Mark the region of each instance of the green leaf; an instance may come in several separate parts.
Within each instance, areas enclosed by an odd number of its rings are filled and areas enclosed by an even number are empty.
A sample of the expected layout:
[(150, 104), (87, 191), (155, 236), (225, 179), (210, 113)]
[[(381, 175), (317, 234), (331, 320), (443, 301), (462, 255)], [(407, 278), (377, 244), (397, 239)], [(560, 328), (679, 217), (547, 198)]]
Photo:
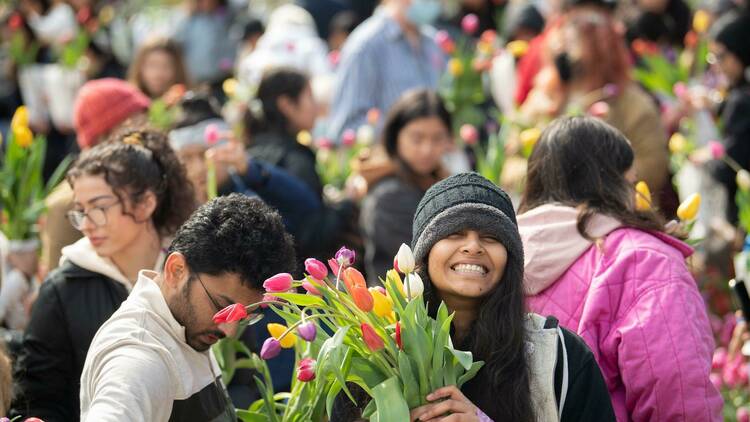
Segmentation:
[(392, 377), (372, 389), (372, 396), (376, 403), (377, 411), (377, 415), (371, 419), (374, 422), (382, 422), (409, 421), (409, 409), (401, 391), (399, 379), (395, 377)]
[(239, 419), (244, 422), (266, 422), (270, 420), (268, 416), (261, 413), (256, 412), (247, 410), (236, 410), (236, 414)]
[(477, 373), (484, 365), (484, 361), (478, 361), (474, 362), (469, 370), (461, 376), (459, 378), (456, 385), (459, 389), (467, 382), (473, 378)]
[(419, 390), (416, 377), (415, 378), (412, 362), (408, 355), (402, 351), (399, 351), (398, 357), (399, 371), (404, 387), (404, 396), (409, 408), (414, 408), (420, 405), (422, 400), (419, 394)]
[(314, 295), (303, 294), (293, 293), (273, 293), (273, 296), (282, 299), (286, 300), (299, 306), (309, 306), (313, 305), (320, 306), (324, 306), (325, 302), (319, 297)]
[(452, 346), (445, 346), (451, 352), (458, 362), (464, 369), (468, 371), (471, 367), (473, 362), (473, 358), (471, 352), (455, 350)]

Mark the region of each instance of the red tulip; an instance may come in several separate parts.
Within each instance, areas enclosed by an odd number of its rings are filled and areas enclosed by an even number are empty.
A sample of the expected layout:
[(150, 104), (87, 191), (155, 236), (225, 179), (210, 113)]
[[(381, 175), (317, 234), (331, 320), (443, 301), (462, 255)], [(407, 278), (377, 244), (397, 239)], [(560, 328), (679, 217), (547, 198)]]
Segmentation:
[(455, 50), (455, 43), (447, 32), (443, 30), (441, 30), (436, 33), (435, 37), (435, 41), (438, 46), (447, 54), (452, 54)]
[(289, 290), (292, 286), (293, 279), (291, 274), (285, 273), (281, 273), (275, 275), (264, 281), (263, 286), (267, 292), (284, 292)]
[(226, 307), (214, 315), (213, 320), (215, 324), (231, 323), (239, 321), (247, 317), (248, 315), (245, 306), (236, 302), (235, 304)]
[(362, 337), (364, 341), (367, 346), (371, 351), (376, 352), (384, 348), (384, 341), (371, 326), (366, 323), (361, 324)]
[(395, 340), (399, 349), (403, 350), (403, 346), (402, 342), (401, 331), (400, 321), (396, 323), (395, 332)]
[(723, 144), (718, 141), (709, 141), (708, 146), (709, 150), (713, 159), (718, 160), (722, 159), (726, 155), (726, 151)]
[(315, 375), (316, 361), (313, 359), (308, 357), (301, 360), (298, 365), (298, 370), (297, 379), (303, 382), (307, 382), (311, 381), (315, 379)]

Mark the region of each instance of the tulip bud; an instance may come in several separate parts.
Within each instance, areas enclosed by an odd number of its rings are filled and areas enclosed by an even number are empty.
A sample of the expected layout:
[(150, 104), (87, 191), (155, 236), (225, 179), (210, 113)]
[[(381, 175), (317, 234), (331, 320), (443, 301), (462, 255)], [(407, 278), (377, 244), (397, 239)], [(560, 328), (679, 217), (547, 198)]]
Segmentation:
[(489, 44), (493, 44), (496, 40), (497, 36), (497, 32), (495, 30), (489, 29), (483, 32), (480, 37), (481, 41)]
[(369, 291), (373, 299), (373, 312), (378, 316), (384, 318), (390, 316), (391, 312), (393, 311), (391, 303), (385, 295), (380, 291), (376, 288), (370, 288)]
[(398, 266), (400, 272), (407, 274), (413, 272), (415, 267), (415, 259), (413, 254), (409, 246), (402, 243), (398, 251), (396, 257)]
[(461, 126), (459, 134), (462, 140), (468, 145), (474, 145), (478, 142), (479, 134), (477, 130), (473, 125), (469, 124), (465, 124)]
[(709, 13), (704, 10), (697, 10), (693, 16), (693, 29), (696, 33), (701, 34), (707, 31), (710, 25), (711, 21), (711, 17)]
[(301, 130), (297, 135), (297, 142), (302, 145), (310, 147), (309, 146), (313, 144), (312, 143), (312, 136), (310, 132), (306, 130)]
[(342, 247), (336, 252), (335, 257), (336, 261), (339, 265), (344, 267), (348, 267), (354, 264), (356, 256), (355, 252), (346, 248), (347, 247)]
[(16, 144), (23, 148), (28, 148), (32, 144), (33, 140), (33, 134), (29, 127), (23, 126), (18, 126), (20, 127), (13, 128), (12, 131), (14, 138)]
[(297, 328), (297, 332), (301, 338), (309, 342), (314, 341), (317, 333), (317, 327), (315, 323), (311, 321), (309, 321), (299, 325)]
[(357, 286), (350, 290), (350, 294), (357, 307), (364, 312), (370, 312), (372, 309), (373, 311), (374, 301), (373, 297), (366, 287), (359, 287)]
[(506, 48), (515, 58), (519, 58), (524, 55), (525, 55), (528, 50), (529, 46), (528, 42), (521, 40), (510, 41), (506, 46)]
[(716, 373), (711, 373), (709, 377), (709, 379), (714, 386), (719, 392), (723, 386), (723, 381), (721, 375), (720, 375)]
[(282, 348), (289, 348), (293, 347), (296, 342), (296, 337), (293, 333), (289, 332), (282, 338), (279, 338), (287, 331), (287, 327), (281, 324), (275, 323), (268, 323), (267, 326), (268, 331), (272, 337), (278, 340)]
[(726, 364), (728, 360), (728, 353), (725, 347), (718, 347), (714, 352), (712, 356), (712, 370), (721, 370)]
[(375, 133), (373, 127), (369, 125), (363, 125), (358, 128), (356, 136), (357, 143), (364, 146), (371, 145), (375, 142)]
[(479, 20), (476, 14), (471, 13), (464, 16), (461, 21), (461, 25), (462, 29), (465, 33), (469, 35), (473, 35), (477, 31), (479, 27)]
[(345, 146), (349, 147), (354, 145), (356, 141), (356, 132), (352, 129), (347, 129), (343, 132), (342, 136), (342, 140), (341, 141), (343, 146)]
[(386, 280), (389, 281), (389, 280), (394, 284), (394, 288), (395, 288), (403, 294), (405, 294), (404, 291), (404, 287), (400, 276), (396, 270), (389, 270), (386, 275)]
[(737, 174), (736, 179), (736, 183), (739, 189), (743, 191), (750, 191), (750, 172), (742, 168)]
[(281, 350), (281, 346), (278, 340), (272, 337), (268, 337), (264, 342), (261, 349), (260, 357), (265, 360), (271, 359), (275, 357), (279, 354)]
[(315, 375), (316, 361), (313, 359), (308, 357), (301, 360), (298, 365), (298, 370), (297, 379), (303, 382), (307, 382), (311, 381), (315, 379)]
[(317, 280), (322, 280), (326, 278), (328, 274), (328, 271), (324, 263), (316, 259), (312, 258), (309, 258), (304, 261), (305, 270), (309, 275)]
[[(314, 283), (308, 280), (306, 280), (302, 282), (302, 287), (310, 294), (318, 296), (322, 296), (321, 292), (318, 289)], [(319, 283), (322, 284), (322, 282)]]
[(293, 280), (291, 274), (285, 273), (281, 273), (273, 276), (264, 281), (263, 286), (267, 292), (285, 292), (291, 289)]
[(403, 350), (403, 347), (401, 333), (401, 328), (400, 321), (396, 323), (395, 332), (395, 339), (396, 343), (399, 348), (399, 349)]
[(669, 149), (671, 153), (675, 154), (684, 152), (687, 145), (687, 141), (685, 137), (680, 132), (676, 132), (670, 137), (669, 144)]
[(726, 152), (724, 145), (717, 141), (711, 141), (707, 144), (712, 157), (715, 160), (719, 160), (723, 158)]
[(241, 304), (235, 303), (237, 304), (230, 305), (221, 310), (214, 315), (213, 320), (215, 324), (231, 323), (239, 321), (247, 317), (248, 315), (245, 306)]
[(677, 210), (677, 215), (680, 220), (689, 222), (695, 219), (699, 210), (701, 201), (701, 197), (699, 193), (695, 193), (690, 195), (687, 199), (680, 204)]
[(688, 90), (687, 85), (683, 82), (678, 82), (673, 85), (673, 86), (672, 90), (676, 97), (679, 98), (685, 98), (688, 94)]
[(357, 287), (366, 288), (366, 282), (362, 274), (355, 268), (351, 267), (343, 270), (342, 278), (346, 286), (347, 290), (351, 293), (352, 290)]
[(411, 273), (406, 275), (406, 292), (408, 299), (412, 299), (417, 297), (424, 293), (424, 285), (422, 280), (420, 276), (416, 273)]
[(29, 117), (28, 108), (22, 105), (17, 108), (12, 118), (10, 127), (14, 130), (20, 127), (24, 127), (28, 128), (29, 124)]
[(361, 324), (362, 337), (366, 345), (371, 351), (376, 352), (384, 348), (384, 341), (371, 326), (366, 323)]
[(333, 143), (330, 139), (325, 137), (321, 137), (316, 141), (316, 145), (318, 149), (325, 150), (329, 150), (333, 147)]
[(648, 186), (643, 180), (637, 183), (635, 188), (636, 192), (636, 209), (640, 211), (646, 211), (651, 209), (651, 195)]

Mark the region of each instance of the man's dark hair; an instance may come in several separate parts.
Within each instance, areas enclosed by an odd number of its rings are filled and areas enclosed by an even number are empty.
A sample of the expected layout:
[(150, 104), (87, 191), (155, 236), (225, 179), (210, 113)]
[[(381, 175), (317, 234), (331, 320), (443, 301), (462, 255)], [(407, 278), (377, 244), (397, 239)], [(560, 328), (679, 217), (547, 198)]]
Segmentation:
[(233, 194), (212, 200), (200, 207), (177, 232), (168, 253), (177, 252), (183, 254), (191, 271), (216, 276), (227, 273), (237, 274), (243, 284), (261, 290), (263, 281), (278, 273), (293, 272), (296, 263), (292, 237), (285, 231), (281, 216), (273, 209), (257, 198), (252, 198), (239, 194)]

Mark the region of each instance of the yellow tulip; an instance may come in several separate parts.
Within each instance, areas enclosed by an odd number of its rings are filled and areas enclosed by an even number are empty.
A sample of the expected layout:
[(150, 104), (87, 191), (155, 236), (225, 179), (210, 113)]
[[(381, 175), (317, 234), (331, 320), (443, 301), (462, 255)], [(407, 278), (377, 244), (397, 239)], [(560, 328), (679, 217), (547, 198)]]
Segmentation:
[(461, 60), (456, 58), (451, 58), (448, 64), (448, 67), (449, 73), (455, 77), (457, 77), (462, 75), (464, 71), (464, 66)]
[(680, 220), (687, 221), (691, 221), (695, 219), (699, 210), (701, 202), (701, 197), (699, 193), (694, 193), (681, 203), (677, 210), (677, 215)]
[(506, 48), (515, 58), (519, 58), (527, 53), (529, 47), (528, 42), (522, 40), (510, 41), (506, 46)]
[(20, 127), (24, 127), (28, 128), (29, 122), (28, 110), (26, 106), (19, 106), (13, 116), (11, 122), (11, 129), (15, 130)]
[(524, 149), (532, 150), (534, 146), (541, 136), (542, 132), (539, 128), (534, 127), (532, 128), (526, 129), (521, 132), (519, 136)]
[(640, 211), (646, 211), (651, 209), (651, 194), (647, 184), (643, 181), (641, 181), (636, 184), (636, 209)]
[(397, 290), (403, 294), (405, 294), (404, 287), (400, 276), (396, 270), (393, 269), (386, 272), (386, 280), (390, 282)]
[(479, 41), (477, 44), (477, 50), (480, 54), (487, 55), (487, 56), (492, 55), (493, 51), (493, 47), (492, 43), (484, 41)]
[(297, 142), (302, 145), (307, 146), (311, 146), (312, 144), (312, 136), (309, 131), (303, 130), (298, 133), (297, 138)]
[(384, 318), (390, 315), (392, 311), (392, 306), (389, 300), (385, 295), (375, 288), (368, 288), (373, 298), (374, 302), (373, 308), (373, 312), (377, 315)]
[(279, 341), (282, 348), (290, 348), (294, 346), (296, 342), (296, 336), (291, 331), (285, 335), (283, 339), (278, 338), (287, 330), (287, 327), (281, 324), (275, 323), (270, 323), (266, 325), (270, 335)]
[(20, 147), (24, 148), (28, 148), (32, 144), (33, 140), (33, 134), (30, 129), (26, 126), (19, 126), (21, 127), (16, 127), (12, 129), (15, 141)]
[(234, 97), (235, 94), (237, 90), (238, 85), (238, 81), (236, 79), (232, 78), (227, 78), (222, 84), (222, 88), (227, 97)]
[(669, 144), (669, 149), (671, 153), (675, 154), (684, 152), (687, 144), (686, 138), (680, 133), (676, 132), (670, 137)]
[(693, 30), (699, 34), (705, 33), (710, 26), (711, 16), (707, 11), (703, 10), (699, 10), (695, 12), (693, 19)]
[(106, 25), (114, 19), (115, 13), (114, 9), (112, 6), (108, 5), (103, 7), (99, 13), (99, 20), (102, 25)]

